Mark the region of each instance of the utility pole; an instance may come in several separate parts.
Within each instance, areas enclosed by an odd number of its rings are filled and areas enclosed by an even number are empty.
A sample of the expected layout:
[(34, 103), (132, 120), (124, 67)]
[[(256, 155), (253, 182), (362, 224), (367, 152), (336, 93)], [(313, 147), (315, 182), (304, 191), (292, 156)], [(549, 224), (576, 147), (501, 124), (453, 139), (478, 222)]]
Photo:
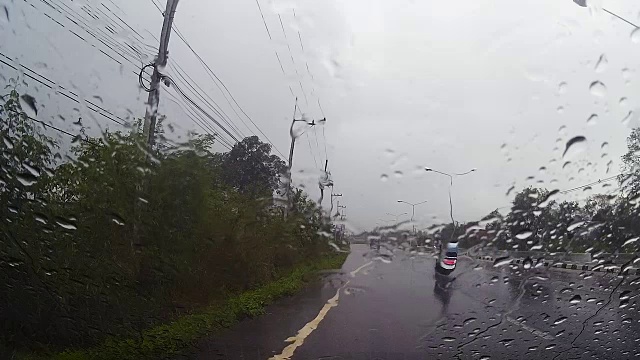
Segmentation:
[[(334, 197), (341, 197), (344, 195), (340, 194), (331, 194), (331, 206), (330, 211), (329, 213), (331, 214), (333, 210), (333, 203)], [(339, 202), (338, 203), (339, 205)]]
[(153, 64), (154, 69), (151, 78), (150, 89), (147, 103), (148, 105), (146, 110), (143, 131), (144, 139), (149, 149), (153, 146), (155, 137), (154, 135), (156, 124), (158, 104), (159, 102), (159, 86), (162, 76), (158, 69), (166, 67), (168, 51), (168, 46), (172, 24), (178, 1), (179, 0), (167, 0), (166, 9), (164, 13), (164, 18), (159, 47), (158, 55)]
[[(166, 67), (168, 51), (168, 45), (173, 19), (178, 2), (178, 0), (167, 0), (166, 9), (164, 13), (164, 19), (161, 34), (158, 55), (153, 64), (153, 72), (151, 78), (147, 105), (143, 127), (143, 133), (145, 144), (148, 150), (151, 151), (154, 143), (155, 137), (154, 133), (156, 125), (157, 112), (159, 100), (159, 86), (162, 76), (158, 69)], [(131, 246), (137, 251), (141, 248), (142, 244), (139, 224), (143, 216), (142, 204), (139, 200), (135, 200), (134, 210), (135, 218), (133, 226), (133, 234), (131, 242)], [(136, 189), (140, 194), (144, 189), (149, 187), (148, 179), (136, 185)]]
[[(296, 119), (295, 117), (297, 110), (297, 97), (296, 102), (294, 107), (294, 111), (290, 128), (290, 136), (291, 140), (288, 161), (288, 179), (289, 183), (286, 190), (287, 198), (287, 207), (291, 207), (291, 199), (292, 177), (292, 171), (293, 159), (295, 144), (297, 137), (293, 130), (296, 122), (304, 122), (311, 127), (312, 127), (318, 124), (313, 120), (310, 122), (303, 118), (301, 119)], [(326, 117), (317, 122), (326, 122)]]
[(324, 190), (325, 186), (333, 187), (333, 182), (330, 177), (330, 175), (327, 170), (328, 164), (328, 159), (325, 159), (324, 171), (321, 178), (319, 182), (319, 187), (321, 194), (319, 201), (320, 206), (322, 206), (322, 204), (324, 197)]

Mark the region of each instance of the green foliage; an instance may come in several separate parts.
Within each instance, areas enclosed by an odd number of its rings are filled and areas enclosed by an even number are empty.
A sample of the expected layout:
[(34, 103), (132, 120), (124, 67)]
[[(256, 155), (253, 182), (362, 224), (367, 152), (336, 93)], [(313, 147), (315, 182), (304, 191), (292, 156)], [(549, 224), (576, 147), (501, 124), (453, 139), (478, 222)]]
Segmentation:
[[(622, 193), (616, 196), (599, 194), (591, 196), (582, 204), (564, 201), (559, 204), (551, 198), (552, 194), (547, 189), (527, 188), (516, 194), (511, 211), (503, 218), (496, 211), (489, 216), (493, 221), (485, 224), (484, 229), (472, 229), (462, 237), (467, 247), (483, 242), (500, 249), (517, 250), (537, 250), (551, 252), (577, 252), (588, 251), (595, 253), (600, 251), (610, 253), (623, 252), (630, 253), (639, 251), (637, 243), (633, 241), (625, 243), (629, 240), (640, 236), (640, 224), (638, 220), (640, 199), (640, 128), (635, 128), (627, 138), (627, 153), (622, 156), (623, 173), (618, 179)], [(477, 225), (477, 222), (462, 225), (468, 229)], [(530, 237), (518, 236), (527, 232), (531, 233)]]
[[(582, 204), (572, 201), (557, 202), (548, 199), (549, 193), (546, 189), (527, 188), (516, 194), (510, 213), (505, 216), (498, 216), (497, 212), (487, 218), (494, 219), (481, 228), (473, 229), (478, 223), (464, 223), (463, 227), (473, 230), (466, 233), (463, 239), (468, 247), (478, 244), (484, 241), (486, 245), (506, 250), (535, 250), (549, 252), (581, 252), (588, 251), (594, 253), (601, 251), (609, 253), (638, 251), (637, 244), (624, 245), (627, 240), (640, 236), (640, 224), (637, 220), (639, 211), (635, 201), (628, 196), (593, 195)], [(477, 234), (483, 234), (483, 238)]]
[(257, 136), (252, 136), (244, 139), (233, 147), (230, 151), (222, 156), (222, 176), (225, 182), (233, 187), (241, 193), (253, 196), (266, 196), (270, 198), (272, 193), (280, 188), (280, 177), (285, 175), (286, 165), (277, 155), (270, 155), (271, 146), (260, 141)]
[[(182, 317), (170, 323), (159, 325), (144, 331), (140, 338), (109, 338), (102, 345), (86, 350), (69, 350), (50, 356), (54, 360), (115, 359), (149, 359), (166, 358), (176, 354), (188, 347), (204, 336), (228, 327), (245, 317), (254, 317), (263, 314), (266, 306), (278, 298), (295, 294), (305, 283), (305, 279), (313, 275), (319, 270), (325, 269), (340, 268), (346, 258), (345, 254), (335, 254), (310, 264), (298, 266), (286, 276), (257, 288), (232, 297), (221, 303)], [(24, 360), (37, 360), (42, 356), (31, 355), (24, 357)]]
[[(195, 135), (188, 143), (178, 147), (160, 144), (149, 153), (141, 142), (140, 123), (128, 131), (106, 131), (101, 138), (74, 139), (69, 150), (57, 153), (57, 144), (22, 111), (19, 93), (13, 91), (2, 99), (0, 131), (3, 152), (0, 185), (1, 208), (0, 279), (5, 286), (0, 287), (0, 323), (4, 324), (0, 338), (0, 351), (76, 348), (96, 346), (107, 339), (135, 338), (149, 329), (163, 332), (163, 325), (211, 304), (218, 304), (243, 293), (234, 303), (233, 314), (256, 315), (277, 294), (290, 294), (298, 288), (297, 282), (273, 282), (305, 264), (316, 263), (333, 253), (320, 233), (331, 228), (316, 205), (301, 191), (295, 190), (294, 207), (285, 218), (283, 209), (273, 204), (273, 193), (279, 189), (284, 163), (270, 152), (270, 146), (253, 137), (243, 140), (228, 153), (212, 153), (215, 137)], [(203, 315), (183, 325), (184, 334), (171, 334), (171, 339), (192, 339), (210, 318)], [(245, 293), (251, 289), (259, 289), (266, 284), (283, 288), (256, 293)], [(151, 339), (131, 345), (145, 347)]]

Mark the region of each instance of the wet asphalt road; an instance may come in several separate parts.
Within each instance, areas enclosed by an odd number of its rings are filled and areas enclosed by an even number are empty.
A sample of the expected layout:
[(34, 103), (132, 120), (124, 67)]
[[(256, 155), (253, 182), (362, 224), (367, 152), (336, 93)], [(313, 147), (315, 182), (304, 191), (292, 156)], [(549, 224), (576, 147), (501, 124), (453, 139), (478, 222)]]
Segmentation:
[[(398, 249), (386, 253), (392, 257), (383, 257), (365, 245), (352, 245), (352, 252), (339, 273), (325, 274), (320, 282), (313, 284), (300, 294), (280, 301), (267, 309), (267, 314), (258, 318), (245, 320), (214, 339), (205, 339), (184, 358), (193, 359), (265, 359), (280, 355), (300, 359), (513, 359), (520, 357), (543, 359), (626, 359), (640, 356), (640, 318), (637, 305), (639, 287), (637, 277), (618, 277), (614, 275), (555, 269), (525, 269), (507, 265), (496, 268), (490, 263), (462, 257), (455, 272), (447, 278), (434, 275), (434, 255), (409, 253)], [(294, 338), (302, 328), (301, 335)]]

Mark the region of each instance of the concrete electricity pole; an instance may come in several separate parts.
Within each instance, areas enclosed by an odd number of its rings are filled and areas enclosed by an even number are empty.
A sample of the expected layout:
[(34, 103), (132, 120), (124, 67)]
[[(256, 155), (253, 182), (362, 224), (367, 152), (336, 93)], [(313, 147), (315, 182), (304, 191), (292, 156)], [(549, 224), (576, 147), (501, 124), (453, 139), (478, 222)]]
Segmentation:
[(160, 40), (158, 55), (153, 65), (154, 70), (152, 74), (146, 111), (143, 130), (144, 134), (144, 139), (150, 149), (154, 142), (154, 137), (159, 99), (159, 86), (162, 76), (158, 69), (164, 68), (167, 62), (168, 46), (172, 24), (178, 1), (179, 0), (167, 0), (166, 9), (164, 13), (164, 20)]
[(331, 194), (331, 206), (330, 211), (329, 213), (331, 214), (333, 210), (333, 203), (334, 197), (341, 197), (344, 195), (340, 194)]
[(315, 120), (308, 122), (305, 118), (300, 119), (296, 119), (295, 116), (297, 112), (297, 97), (296, 102), (294, 107), (294, 111), (290, 128), (290, 136), (291, 140), (288, 161), (288, 179), (289, 183), (286, 190), (287, 198), (287, 208), (291, 207), (292, 172), (294, 150), (295, 148), (295, 143), (298, 136), (294, 132), (294, 126), (296, 122), (304, 122), (310, 127), (316, 126), (319, 122), (326, 122), (326, 118), (320, 119), (317, 124)]
[[(149, 64), (154, 68), (151, 78), (150, 86), (147, 90), (149, 93), (143, 128), (143, 133), (145, 144), (148, 150), (151, 151), (154, 143), (157, 112), (159, 99), (159, 86), (162, 76), (158, 69), (166, 66), (167, 60), (169, 36), (172, 26), (173, 19), (178, 2), (178, 0), (167, 0), (166, 9), (164, 13), (164, 19), (161, 34), (158, 55), (153, 64)], [(139, 200), (135, 200), (134, 211), (135, 220), (133, 226), (133, 234), (131, 244), (135, 251), (139, 251), (143, 245), (141, 237), (139, 224), (143, 216), (142, 204)], [(148, 179), (136, 185), (137, 192), (142, 193), (144, 188), (148, 188)]]

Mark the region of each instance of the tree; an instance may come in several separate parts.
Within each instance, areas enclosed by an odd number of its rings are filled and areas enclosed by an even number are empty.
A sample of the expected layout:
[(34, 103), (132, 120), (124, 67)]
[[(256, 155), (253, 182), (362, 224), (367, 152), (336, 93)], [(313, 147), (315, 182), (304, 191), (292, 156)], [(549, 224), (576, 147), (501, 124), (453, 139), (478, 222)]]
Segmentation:
[[(91, 346), (104, 340), (105, 335), (132, 336), (157, 323), (170, 320), (177, 313), (176, 304), (187, 310), (225, 300), (228, 296), (267, 283), (301, 265), (316, 261), (333, 251), (322, 234), (330, 231), (331, 225), (314, 202), (301, 189), (294, 189), (294, 208), (286, 219), (264, 200), (281, 187), (280, 180), (286, 169), (284, 162), (270, 152), (272, 148), (255, 137), (246, 138), (227, 153), (212, 153), (213, 136), (193, 134), (187, 145), (177, 148), (160, 141), (148, 154), (141, 138), (140, 124), (127, 131), (105, 131), (100, 138), (76, 138), (62, 156), (53, 154), (58, 147), (22, 110), (21, 103), (30, 104), (31, 98), (22, 99), (15, 90), (0, 100), (0, 148), (3, 152), (0, 171), (0, 216), (0, 283), (0, 320), (4, 331), (0, 335), (0, 349), (20, 347), (32, 349), (44, 343), (54, 351), (76, 346)], [(131, 242), (134, 229), (140, 243)]]
[(627, 195), (632, 197), (640, 193), (640, 128), (634, 128), (627, 138), (627, 147), (628, 151), (622, 156), (623, 168), (623, 172), (628, 174), (620, 177), (619, 181), (622, 188)]
[(286, 174), (286, 163), (276, 155), (271, 154), (271, 145), (261, 142), (257, 136), (252, 136), (244, 139), (240, 142), (235, 144), (233, 148), (222, 156), (222, 178), (224, 182), (238, 191), (243, 194), (256, 197), (271, 197), (274, 191), (280, 190), (281, 184), (280, 178)]

